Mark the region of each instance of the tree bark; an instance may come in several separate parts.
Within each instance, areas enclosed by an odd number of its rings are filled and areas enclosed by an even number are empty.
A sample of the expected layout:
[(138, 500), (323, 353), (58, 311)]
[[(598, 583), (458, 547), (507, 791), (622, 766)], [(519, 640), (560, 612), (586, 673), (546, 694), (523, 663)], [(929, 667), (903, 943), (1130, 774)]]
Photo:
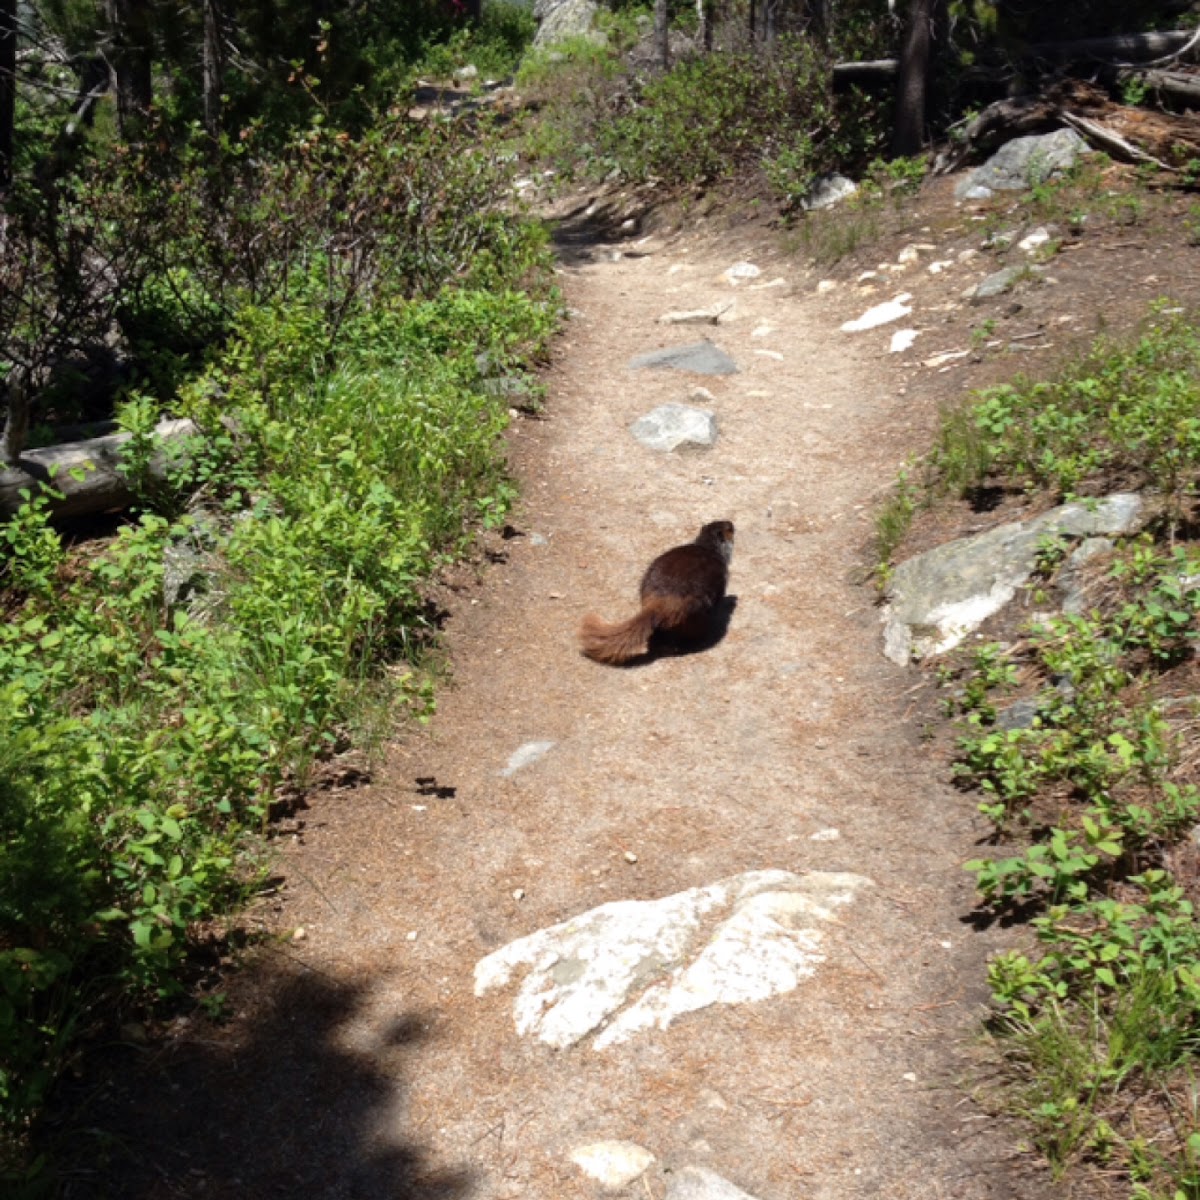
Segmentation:
[(29, 422), (30, 403), (24, 367), (16, 366), (10, 371), (7, 381), (8, 402), (6, 419), (3, 435), (0, 439), (0, 464), (16, 464), (25, 446)]
[(12, 181), (15, 144), (14, 132), (15, 118), (17, 39), (17, 0), (0, 0), (0, 191), (6, 190)]
[(109, 31), (109, 57), (114, 91), (117, 98), (118, 120), (122, 136), (128, 140), (138, 133), (152, 104), (151, 31), (147, 0), (105, 0)]
[(899, 157), (918, 155), (926, 146), (926, 97), (932, 50), (932, 29), (934, 0), (911, 0), (899, 59), (896, 110), (892, 144), (893, 154)]
[(203, 108), (205, 129), (211, 138), (215, 139), (220, 135), (221, 123), (222, 94), (224, 87), (224, 44), (223, 39), (224, 23), (222, 7), (222, 0), (203, 0), (204, 25), (203, 38)]
[[(63, 498), (51, 498), (50, 511), (55, 519), (118, 510), (129, 506), (137, 498), (119, 469), (122, 449), (133, 435), (121, 433), (84, 441), (25, 451), (14, 465), (0, 468), (0, 518), (12, 516), (24, 501), (23, 488), (35, 494), (41, 485), (49, 486)], [(199, 434), (192, 420), (161, 421), (154, 432), (162, 447)], [(151, 481), (162, 484), (166, 479), (167, 454), (160, 448), (147, 469)]]
[(659, 63), (665, 71), (670, 69), (669, 22), (669, 0), (655, 0), (654, 15), (654, 42)]

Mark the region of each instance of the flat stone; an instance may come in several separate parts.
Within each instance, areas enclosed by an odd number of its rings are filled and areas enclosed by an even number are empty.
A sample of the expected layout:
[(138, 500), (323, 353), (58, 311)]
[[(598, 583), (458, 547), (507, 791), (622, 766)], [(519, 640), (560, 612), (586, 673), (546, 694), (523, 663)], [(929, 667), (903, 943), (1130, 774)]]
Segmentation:
[(512, 1007), (516, 1031), (558, 1048), (569, 1046), (598, 1030), (592, 1048), (601, 1051), (652, 1028), (665, 1029), (679, 1017), (714, 1005), (756, 1002), (791, 991), (816, 972), (825, 957), (819, 949), (839, 910), (871, 881), (853, 874), (767, 870), (750, 872), (658, 899), (614, 901), (518, 940), (483, 958), (474, 969), (476, 996), (507, 985), (520, 973), (523, 977)]
[(903, 352), (911, 348), (920, 332), (912, 329), (896, 330), (892, 335), (889, 346), (889, 353), (895, 353)]
[(707, 1168), (691, 1165), (672, 1173), (668, 1179), (665, 1200), (757, 1200), (754, 1196), (737, 1187), (726, 1179)]
[(517, 749), (510, 757), (506, 766), (498, 773), (503, 777), (509, 777), (543, 757), (556, 743), (550, 740), (529, 741)]
[(703, 342), (653, 351), (636, 357), (629, 362), (629, 369), (674, 369), (709, 375), (726, 375), (738, 372), (736, 364), (725, 351), (709, 341)]
[(730, 302), (701, 309), (674, 311), (663, 314), (658, 320), (660, 324), (718, 324), (722, 316), (729, 312), (732, 306)]
[(606, 1190), (619, 1191), (641, 1176), (656, 1159), (650, 1151), (635, 1143), (626, 1141), (602, 1141), (578, 1147), (570, 1153), (570, 1158), (584, 1173), (597, 1182)]
[(757, 278), (761, 275), (761, 268), (749, 262), (741, 261), (733, 265), (724, 272), (724, 278), (728, 281), (735, 284), (746, 280)]
[(683, 446), (710, 447), (715, 443), (718, 431), (715, 414), (710, 411), (680, 404), (670, 403), (658, 407), (631, 424), (629, 428), (635, 439), (648, 448), (662, 452), (669, 452)]
[(908, 302), (911, 298), (911, 294), (905, 293), (892, 300), (873, 306), (858, 318), (844, 323), (840, 329), (845, 332), (858, 332), (868, 330), (900, 319), (911, 314), (912, 309)]
[(1004, 294), (1010, 290), (1019, 278), (1040, 273), (1037, 268), (1026, 265), (1018, 265), (1004, 268), (988, 276), (968, 292), (968, 297), (973, 304)]
[(951, 542), (900, 564), (890, 578), (883, 615), (885, 656), (899, 664), (946, 652), (1009, 602), (1029, 579), (1036, 564), (1039, 540), (1048, 533), (1078, 538), (1132, 533), (1139, 529), (1144, 505), (1139, 495), (1121, 492), (1094, 502), (1076, 502), (1058, 507), (1027, 521), (1006, 524), (973, 536)]

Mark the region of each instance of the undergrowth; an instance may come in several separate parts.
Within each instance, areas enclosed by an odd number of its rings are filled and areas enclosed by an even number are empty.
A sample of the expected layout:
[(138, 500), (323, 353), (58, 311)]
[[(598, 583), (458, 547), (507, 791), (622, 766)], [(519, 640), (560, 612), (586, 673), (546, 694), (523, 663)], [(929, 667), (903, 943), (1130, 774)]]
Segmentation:
[(1054, 609), (1053, 597), (1072, 597), (1065, 610), (1038, 616), (1009, 641), (981, 643), (952, 657), (939, 670), (948, 713), (959, 722), (955, 771), (962, 786), (974, 790), (1004, 852), (970, 861), (985, 913), (1029, 922), (1032, 946), (997, 957), (988, 971), (995, 1007), (992, 1030), (1007, 1069), (1002, 1101), (1024, 1121), (1056, 1175), (1098, 1170), (1138, 1200), (1191, 1200), (1200, 1195), (1200, 1130), (1196, 1070), (1200, 1038), (1200, 931), (1193, 908), (1200, 884), (1190, 840), (1200, 822), (1195, 661), (1200, 622), (1200, 548), (1190, 539), (1200, 462), (1200, 336), (1189, 313), (1159, 304), (1141, 335), (1122, 343), (1108, 338), (1054, 380), (1022, 380), (986, 391), (946, 417), (933, 453), (909, 469), (879, 522), (880, 545), (889, 558), (917, 506), (985, 485), (1034, 492), (1048, 499), (1096, 496), (1117, 486), (1142, 490), (1153, 518), (1142, 534), (1074, 557), (1070, 541), (1048, 537), (1040, 547), (1031, 592), (1039, 610)]
[[(0, 1177), (14, 1185), (39, 1169), (37, 1114), (85, 1036), (123, 1012), (181, 994), (191, 946), (220, 929), (220, 921), (264, 876), (262, 832), (281, 793), (305, 787), (316, 765), (391, 719), (426, 716), (433, 700), (423, 656), (433, 631), (424, 595), (430, 576), (503, 518), (514, 496), (501, 451), (513, 395), (537, 401), (525, 372), (543, 356), (559, 316), (541, 228), (496, 211), (511, 170), (483, 131), (386, 119), (354, 140), (318, 121), (278, 157), (237, 154), (216, 164), (190, 153), (119, 156), (83, 187), (18, 198), (7, 270), (26, 287), (0, 302), (8, 368), (45, 380), (45, 365), (80, 328), (59, 329), (62, 287), (48, 272), (64, 229), (82, 260), (117, 237), (139, 234), (78, 287), (99, 329), (116, 316), (144, 352), (117, 412), (130, 436), (123, 467), (140, 507), (109, 541), (71, 545), (51, 522), (52, 491), (29, 495), (0, 538), (0, 879)], [(154, 427), (163, 416), (192, 418), (198, 433), (174, 446), (163, 477)], [(213, 211), (213, 182), (219, 178), (231, 203)]]

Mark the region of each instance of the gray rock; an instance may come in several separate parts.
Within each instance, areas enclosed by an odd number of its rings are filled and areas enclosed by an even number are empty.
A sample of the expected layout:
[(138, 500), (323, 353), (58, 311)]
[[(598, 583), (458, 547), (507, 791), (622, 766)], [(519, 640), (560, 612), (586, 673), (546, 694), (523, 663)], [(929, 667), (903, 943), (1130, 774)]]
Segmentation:
[(586, 36), (603, 37), (594, 27), (598, 6), (595, 0), (559, 0), (558, 3), (535, 6), (535, 15), (539, 16), (540, 24), (533, 43), (535, 48), (544, 48), (573, 37)]
[(853, 874), (767, 870), (749, 872), (653, 901), (614, 901), (508, 944), (476, 963), (475, 994), (481, 996), (523, 975), (512, 1009), (517, 1032), (562, 1049), (599, 1030), (592, 1047), (601, 1051), (652, 1028), (665, 1029), (679, 1017), (716, 1005), (759, 1001), (791, 991), (813, 975), (824, 960), (821, 948), (827, 930), (837, 922), (837, 912), (871, 881)]
[(706, 1168), (698, 1166), (687, 1166), (670, 1175), (664, 1200), (757, 1200), (754, 1196), (737, 1187), (721, 1176)]
[(638, 356), (629, 362), (630, 369), (675, 369), (710, 375), (726, 375), (738, 372), (736, 364), (727, 353), (711, 342), (703, 341), (698, 343), (677, 347), (671, 347)]
[(163, 551), (163, 600), (166, 608), (173, 608), (207, 590), (214, 566), (210, 555), (186, 543), (176, 542), (167, 545)]
[(1086, 605), (1086, 598), (1078, 585), (1079, 570), (1093, 558), (1111, 552), (1115, 547), (1114, 541), (1105, 537), (1088, 537), (1068, 557), (1065, 564), (1060, 570), (1055, 582), (1062, 597), (1062, 611), (1068, 614), (1078, 614), (1083, 612)]
[(972, 305), (1000, 295), (1009, 291), (1020, 278), (1040, 275), (1038, 268), (1027, 265), (1018, 265), (1004, 268), (988, 276), (970, 291), (969, 295)]
[(804, 210), (816, 210), (828, 208), (855, 193), (858, 189), (856, 184), (848, 178), (838, 173), (831, 173), (817, 178), (808, 196), (800, 202)]
[(1040, 706), (1036, 697), (1017, 701), (998, 713), (996, 719), (996, 725), (1000, 728), (1006, 730), (1031, 729), (1038, 714)]
[(715, 415), (709, 411), (679, 404), (666, 404), (656, 408), (630, 425), (630, 431), (641, 444), (656, 451), (669, 452), (681, 446), (709, 447), (715, 443), (717, 436), (717, 424)]
[(1065, 128), (1049, 134), (1015, 138), (1004, 145), (984, 164), (969, 173), (956, 185), (955, 194), (959, 199), (987, 198), (970, 194), (977, 188), (988, 190), (1025, 190), (1072, 167), (1080, 155), (1092, 152), (1084, 141), (1074, 130)]
[(520, 770), (537, 761), (555, 746), (556, 742), (549, 740), (542, 740), (528, 742), (519, 747), (510, 757), (506, 766), (498, 773), (503, 777), (510, 777)]
[(1058, 507), (1028, 521), (1007, 524), (974, 536), (946, 544), (899, 565), (889, 584), (883, 618), (885, 623), (884, 652), (889, 659), (900, 664), (947, 651), (1005, 605), (1028, 580), (1035, 566), (1039, 540), (1048, 533), (1079, 538), (1105, 534), (1126, 535), (1139, 529), (1144, 505), (1139, 495), (1122, 492), (1094, 502), (1076, 502)]

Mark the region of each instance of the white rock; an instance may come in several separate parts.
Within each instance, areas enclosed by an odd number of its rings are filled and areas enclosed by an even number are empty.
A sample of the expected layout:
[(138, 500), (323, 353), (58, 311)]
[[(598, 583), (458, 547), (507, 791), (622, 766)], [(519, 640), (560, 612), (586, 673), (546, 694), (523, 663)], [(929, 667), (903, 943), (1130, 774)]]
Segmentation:
[(787, 285), (787, 280), (782, 277), (776, 277), (768, 282), (751, 285), (749, 290), (756, 291), (779, 288)]
[(1018, 242), (1018, 248), (1028, 253), (1035, 250), (1049, 242), (1052, 236), (1049, 230), (1044, 227), (1038, 227)]
[(961, 351), (953, 351), (943, 352), (923, 361), (923, 365), (930, 368), (934, 368), (955, 360), (967, 357), (971, 351), (962, 349)]
[(753, 352), (758, 356), (777, 361), (783, 361), (784, 355), (780, 352), (771, 350), (757, 349)]
[(903, 352), (911, 347), (919, 335), (919, 331), (911, 329), (904, 329), (893, 332), (889, 348), (890, 353)]
[(909, 293), (904, 293), (894, 299), (874, 306), (857, 319), (846, 322), (840, 328), (845, 332), (858, 332), (868, 330), (894, 321), (911, 314), (912, 308), (907, 302), (912, 299)]
[(818, 842), (829, 842), (838, 840), (840, 836), (839, 830), (835, 828), (827, 828), (818, 831), (810, 835), (810, 840)]
[(511, 776), (523, 768), (535, 762), (545, 755), (557, 743), (553, 741), (545, 740), (527, 742), (520, 747), (511, 755), (505, 768), (499, 772), (500, 776), (505, 777)]
[(903, 264), (909, 264), (919, 261), (920, 255), (920, 251), (916, 245), (909, 244), (902, 248), (897, 255), (897, 262)]
[(755, 265), (745, 261), (736, 263), (724, 272), (724, 278), (735, 285), (745, 280), (757, 278), (762, 274), (761, 269)]
[(939, 274), (953, 265), (953, 260), (937, 260), (928, 264), (927, 271), (931, 274)]
[(570, 1153), (571, 1160), (587, 1175), (607, 1190), (619, 1191), (641, 1176), (655, 1160), (655, 1156), (647, 1149), (635, 1143), (626, 1141), (602, 1141), (578, 1147)]
[(835, 280), (825, 279), (818, 282), (816, 289), (817, 295), (823, 295), (837, 288), (838, 284)]
[(853, 874), (815, 872), (799, 875), (779, 870), (751, 872), (651, 901), (615, 901), (511, 943), (481, 960), (475, 968), (475, 992), (480, 997), (524, 974), (512, 1007), (517, 1031), (559, 1048), (574, 1044), (604, 1024), (593, 1045), (598, 1051), (652, 1028), (666, 1028), (679, 1016), (714, 1005), (759, 1001), (793, 990), (825, 961), (820, 947), (837, 911), (871, 881)]

